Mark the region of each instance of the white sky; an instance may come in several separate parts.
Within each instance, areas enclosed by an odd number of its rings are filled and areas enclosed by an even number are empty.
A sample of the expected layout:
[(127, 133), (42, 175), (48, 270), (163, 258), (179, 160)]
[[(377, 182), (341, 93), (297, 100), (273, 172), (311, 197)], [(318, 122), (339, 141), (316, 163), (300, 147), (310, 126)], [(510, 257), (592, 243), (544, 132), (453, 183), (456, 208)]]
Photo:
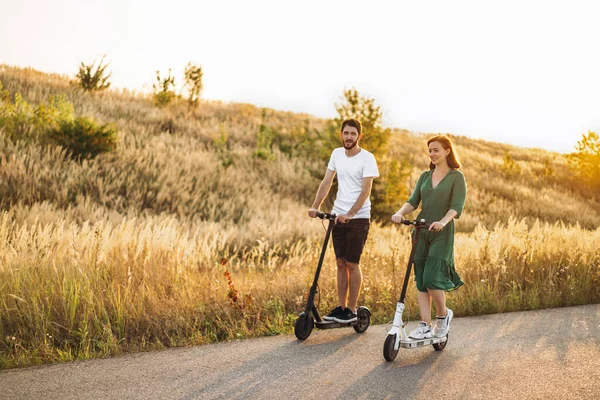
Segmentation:
[(591, 1), (323, 1), (240, 1), (64, 0), (0, 0), (0, 63), (31, 67), (47, 72), (74, 74), (80, 61), (90, 62), (106, 53), (111, 65), (113, 86), (140, 90), (151, 87), (157, 69), (164, 73), (170, 68), (179, 79), (188, 60), (203, 65), (206, 99), (242, 102), (330, 118), (335, 115), (334, 103), (339, 100), (344, 88), (355, 87), (362, 93), (376, 99), (385, 112), (385, 124), (418, 132), (452, 133), (523, 146), (570, 152), (586, 130), (600, 131), (600, 61), (598, 21), (600, 8)]

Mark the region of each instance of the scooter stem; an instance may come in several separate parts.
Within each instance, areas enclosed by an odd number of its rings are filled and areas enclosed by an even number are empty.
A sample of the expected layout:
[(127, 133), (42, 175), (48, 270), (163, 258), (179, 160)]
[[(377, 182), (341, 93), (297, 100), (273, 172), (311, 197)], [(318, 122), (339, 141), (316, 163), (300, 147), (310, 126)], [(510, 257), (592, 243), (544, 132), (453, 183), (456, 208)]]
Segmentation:
[(399, 301), (399, 304), (404, 302), (409, 281), (411, 272), (412, 266), (414, 262), (414, 258), (415, 252), (417, 245), (418, 233), (419, 235), (418, 229), (415, 229), (414, 233), (415, 233), (414, 239), (412, 241), (412, 246), (411, 251), (408, 262), (407, 269), (405, 276)]
[(394, 318), (393, 325), (395, 327), (402, 327), (403, 325), (402, 316), (404, 308), (404, 303), (398, 302)]
[(403, 302), (398, 302), (397, 305), (392, 328), (391, 328), (387, 335), (395, 335), (394, 350), (398, 350), (400, 346), (400, 341), (403, 339), (407, 339), (407, 336), (402, 318), (403, 311), (405, 306)]
[[(322, 248), (316, 272), (314, 278), (312, 286), (311, 286), (306, 306), (305, 313), (309, 313), (310, 311), (315, 309), (314, 304), (314, 298), (316, 294), (317, 289), (317, 285), (321, 270), (322, 265), (326, 251), (328, 242), (334, 225), (335, 225), (335, 220), (329, 219), (329, 223), (324, 242)], [(320, 320), (319, 316), (315, 316), (319, 322)]]

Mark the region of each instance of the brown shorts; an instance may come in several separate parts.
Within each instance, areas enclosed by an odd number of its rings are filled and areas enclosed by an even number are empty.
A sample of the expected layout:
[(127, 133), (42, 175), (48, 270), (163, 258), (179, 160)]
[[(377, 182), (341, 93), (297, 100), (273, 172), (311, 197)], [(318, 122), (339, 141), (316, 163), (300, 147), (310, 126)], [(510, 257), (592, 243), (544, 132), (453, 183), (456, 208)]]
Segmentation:
[(336, 258), (342, 258), (351, 263), (359, 263), (368, 234), (370, 225), (370, 220), (366, 218), (360, 218), (358, 219), (352, 219), (344, 224), (339, 223), (334, 226), (332, 233), (332, 240)]

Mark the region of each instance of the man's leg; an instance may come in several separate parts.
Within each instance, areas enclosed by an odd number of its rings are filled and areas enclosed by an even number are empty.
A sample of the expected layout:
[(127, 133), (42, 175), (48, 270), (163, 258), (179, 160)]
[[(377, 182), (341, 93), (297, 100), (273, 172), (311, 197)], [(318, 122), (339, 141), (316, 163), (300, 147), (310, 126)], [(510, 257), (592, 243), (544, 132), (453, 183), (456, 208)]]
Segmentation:
[(348, 308), (354, 313), (356, 313), (358, 300), (362, 283), (362, 273), (360, 265), (360, 260), (368, 234), (370, 224), (368, 219), (357, 219), (350, 222), (348, 227), (349, 231), (347, 243), (346, 257), (345, 258), (348, 269), (349, 281), (349, 295)]
[(360, 268), (360, 264), (355, 263), (345, 262), (348, 268), (349, 284), (349, 299), (348, 306), (355, 314), (357, 310), (357, 304), (360, 291), (362, 283), (362, 272)]
[(346, 246), (343, 260), (338, 261), (338, 295), (340, 300), (340, 304), (344, 309), (343, 313), (339, 316), (335, 318), (335, 321), (342, 323), (352, 322), (357, 320), (357, 303), (362, 283), (362, 273), (360, 267), (360, 260), (364, 245), (368, 234), (369, 226), (369, 219), (357, 219), (349, 221), (346, 225)]
[[(338, 263), (338, 290), (339, 302), (341, 309), (339, 314), (334, 317), (334, 321), (341, 323), (349, 323), (357, 320), (356, 307), (362, 281), (362, 274), (358, 263), (351, 263), (343, 259), (337, 259)], [(349, 300), (348, 297), (348, 292), (350, 292)]]
[(342, 309), (346, 308), (347, 304), (349, 284), (349, 268), (347, 263), (344, 258), (336, 258), (337, 268), (337, 279), (338, 295), (339, 305)]
[(337, 224), (333, 227), (332, 234), (332, 240), (336, 258), (337, 270), (337, 279), (338, 297), (339, 305), (333, 309), (330, 313), (323, 317), (323, 319), (331, 321), (342, 314), (347, 302), (348, 283), (349, 281), (345, 257), (347, 246), (347, 237), (346, 227), (341, 224)]

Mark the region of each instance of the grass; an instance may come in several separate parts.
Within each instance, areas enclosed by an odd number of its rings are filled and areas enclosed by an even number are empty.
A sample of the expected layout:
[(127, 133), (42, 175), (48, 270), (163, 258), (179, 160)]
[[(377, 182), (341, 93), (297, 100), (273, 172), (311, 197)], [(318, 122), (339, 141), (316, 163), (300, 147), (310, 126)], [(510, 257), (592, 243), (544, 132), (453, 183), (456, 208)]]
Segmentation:
[[(260, 241), (255, 246), (234, 252), (229, 244), (236, 232), (215, 225), (192, 228), (170, 218), (147, 221), (129, 220), (113, 225), (109, 223), (83, 224), (42, 224), (16, 225), (9, 213), (3, 213), (0, 225), (0, 278), (3, 295), (0, 299), (0, 327), (1, 367), (8, 367), (119, 354), (123, 352), (187, 345), (290, 332), (297, 314), (303, 307), (319, 253), (321, 228), (314, 220), (309, 233), (314, 239), (283, 243)], [(525, 221), (510, 220), (508, 224), (489, 230), (478, 226), (472, 233), (457, 235), (456, 258), (465, 286), (449, 296), (449, 305), (459, 316), (594, 303), (600, 302), (600, 230), (586, 231), (580, 227), (535, 223), (530, 228)], [(374, 225), (363, 260), (364, 282), (360, 302), (372, 309), (374, 324), (390, 320), (398, 295), (409, 249), (408, 233), (397, 228)], [(320, 303), (323, 310), (335, 305), (335, 267), (333, 258), (329, 252), (320, 283)], [(411, 285), (408, 296), (411, 316), (416, 319), (415, 288)]]
[[(33, 104), (47, 101), (50, 95), (64, 93), (78, 115), (113, 124), (119, 132), (118, 151), (80, 162), (72, 161), (60, 148), (9, 140), (0, 131), (0, 368), (114, 355), (129, 352), (291, 332), (296, 317), (307, 297), (324, 232), (320, 223), (305, 216), (319, 183), (314, 173), (326, 168), (310, 156), (310, 138), (325, 127), (325, 121), (306, 115), (267, 110), (265, 122), (260, 109), (251, 105), (205, 102), (193, 113), (183, 103), (157, 109), (146, 95), (115, 91), (93, 96), (77, 91), (65, 78), (28, 69), (0, 66), (0, 80), (11, 93), (19, 92)], [(449, 304), (458, 316), (574, 305), (600, 302), (600, 205), (597, 199), (581, 194), (562, 154), (456, 137), (457, 150), (462, 157), (469, 190), (466, 211), (457, 224), (456, 263), (465, 285), (449, 296)], [(410, 250), (407, 230), (375, 222), (363, 258), (364, 283), (359, 301), (372, 309), (374, 324), (390, 321)], [(424, 136), (394, 129), (389, 152), (395, 159), (408, 161), (412, 171), (405, 185), (410, 188), (427, 165)], [(320, 282), (320, 309), (335, 306), (335, 263), (329, 250)], [(253, 157), (261, 124), (266, 123), (276, 139), (271, 161)], [(410, 314), (417, 318), (414, 285), (408, 293)]]

